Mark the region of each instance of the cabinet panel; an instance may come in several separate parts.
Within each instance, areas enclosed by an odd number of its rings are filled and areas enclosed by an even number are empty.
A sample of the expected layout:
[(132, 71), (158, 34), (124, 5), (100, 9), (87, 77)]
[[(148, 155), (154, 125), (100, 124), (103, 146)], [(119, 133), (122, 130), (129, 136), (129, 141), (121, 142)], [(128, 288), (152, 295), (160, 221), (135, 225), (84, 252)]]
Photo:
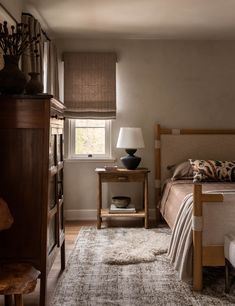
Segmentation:
[[(46, 306), (46, 291), (47, 275), (56, 256), (57, 251), (61, 250), (61, 269), (65, 269), (65, 250), (62, 221), (63, 211), (63, 206), (59, 204), (59, 198), (62, 199), (63, 189), (62, 185), (63, 175), (62, 171), (63, 165), (63, 138), (57, 134), (63, 134), (63, 120), (58, 120), (59, 124), (50, 119), (52, 112), (56, 117), (54, 119), (63, 117), (64, 105), (46, 94), (32, 96), (26, 95), (0, 96), (0, 195), (8, 204), (14, 219), (14, 223), (10, 229), (0, 232), (0, 262), (16, 261), (32, 263), (41, 273), (40, 282), (40, 306)], [(60, 165), (58, 165), (58, 159), (60, 159)], [(61, 174), (57, 174), (60, 168)], [(58, 233), (60, 228), (60, 238)]]
[(43, 161), (41, 157), (43, 154), (43, 131), (34, 129), (12, 129), (8, 130), (4, 129), (0, 129), (0, 141), (1, 145), (0, 152), (0, 195), (7, 202), (14, 219), (12, 227), (6, 231), (0, 231), (0, 255), (1, 259), (14, 258), (20, 258), (26, 261), (31, 259), (38, 269), (40, 260), (38, 256), (42, 247), (40, 243), (35, 244), (35, 239), (38, 240), (41, 235), (41, 228), (42, 212), (41, 205), (43, 197), (42, 193), (43, 185), (42, 177), (43, 171)]
[(63, 201), (61, 201), (59, 207), (59, 215), (58, 232), (58, 246), (59, 248), (62, 244), (64, 239), (65, 226), (64, 228), (64, 206)]
[(63, 133), (62, 129), (60, 129), (58, 130), (57, 139), (57, 162), (59, 162), (63, 161), (63, 136), (62, 131)]
[(49, 194), (49, 209), (51, 209), (55, 207), (57, 203), (57, 197), (56, 195), (57, 191), (56, 180), (56, 175), (54, 175), (50, 177)]
[(49, 167), (51, 167), (55, 165), (56, 163), (56, 159), (55, 155), (56, 149), (55, 147), (56, 143), (56, 135), (51, 133), (50, 136), (49, 151)]
[(55, 215), (53, 216), (52, 216), (49, 222), (48, 227), (48, 237), (47, 250), (48, 254), (56, 247), (57, 243), (56, 225), (56, 215)]
[(58, 185), (58, 189), (57, 194), (58, 192), (58, 198), (61, 199), (63, 198), (63, 170), (62, 168), (59, 172), (58, 170), (58, 182), (57, 180)]

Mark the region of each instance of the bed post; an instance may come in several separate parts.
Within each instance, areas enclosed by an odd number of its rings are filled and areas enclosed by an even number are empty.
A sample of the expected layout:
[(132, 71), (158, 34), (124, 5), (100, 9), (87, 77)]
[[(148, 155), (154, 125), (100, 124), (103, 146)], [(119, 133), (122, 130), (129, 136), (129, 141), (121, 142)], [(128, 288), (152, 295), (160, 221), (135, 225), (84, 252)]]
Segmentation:
[(193, 290), (198, 291), (202, 290), (202, 186), (198, 184), (194, 184), (193, 203), (193, 216), (192, 220), (193, 240)]
[(156, 211), (156, 222), (158, 223), (160, 219), (159, 203), (161, 196), (161, 129), (160, 124), (156, 124), (155, 127), (155, 134), (154, 132), (155, 138), (155, 187)]

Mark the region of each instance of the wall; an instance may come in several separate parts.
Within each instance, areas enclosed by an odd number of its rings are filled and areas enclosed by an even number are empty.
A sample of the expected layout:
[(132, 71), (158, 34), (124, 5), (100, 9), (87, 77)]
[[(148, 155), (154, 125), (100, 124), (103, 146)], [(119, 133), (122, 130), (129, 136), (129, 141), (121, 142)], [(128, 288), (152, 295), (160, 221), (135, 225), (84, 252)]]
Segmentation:
[[(235, 98), (235, 41), (161, 41), (139, 40), (57, 40), (57, 45), (61, 51), (88, 51), (92, 50), (99, 51), (116, 51), (118, 55), (117, 74), (117, 105), (118, 109), (117, 118), (113, 123), (112, 129), (113, 141), (113, 154), (117, 159), (126, 153), (122, 150), (115, 147), (120, 126), (142, 126), (146, 148), (138, 151), (138, 155), (142, 157), (142, 166), (146, 166), (151, 170), (150, 179), (150, 207), (154, 208), (154, 125), (157, 121), (162, 125), (167, 127), (234, 128)], [(65, 166), (65, 198), (67, 213), (71, 218), (87, 218), (91, 216), (95, 217), (96, 199), (96, 177), (94, 171), (95, 167), (103, 165), (105, 163), (90, 163), (72, 162), (66, 161)], [(112, 194), (123, 194), (131, 192), (138, 202), (139, 188), (136, 192), (136, 186), (123, 190), (124, 185), (114, 186), (105, 189), (106, 200)], [(155, 214), (151, 210), (152, 217)]]
[(1, 4), (8, 10), (17, 21), (21, 21), (21, 16), (23, 4), (23, 0), (1, 0)]

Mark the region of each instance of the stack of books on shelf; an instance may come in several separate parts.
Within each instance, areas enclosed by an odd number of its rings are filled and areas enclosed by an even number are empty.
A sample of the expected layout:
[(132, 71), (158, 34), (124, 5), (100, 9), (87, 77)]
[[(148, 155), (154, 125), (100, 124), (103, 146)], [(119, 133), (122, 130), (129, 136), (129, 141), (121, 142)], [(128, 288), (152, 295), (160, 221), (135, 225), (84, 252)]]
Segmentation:
[(128, 207), (124, 208), (119, 208), (114, 205), (114, 204), (111, 204), (109, 209), (109, 213), (114, 213), (112, 214), (118, 213), (116, 214), (121, 213), (136, 213), (136, 210), (134, 206), (129, 205)]

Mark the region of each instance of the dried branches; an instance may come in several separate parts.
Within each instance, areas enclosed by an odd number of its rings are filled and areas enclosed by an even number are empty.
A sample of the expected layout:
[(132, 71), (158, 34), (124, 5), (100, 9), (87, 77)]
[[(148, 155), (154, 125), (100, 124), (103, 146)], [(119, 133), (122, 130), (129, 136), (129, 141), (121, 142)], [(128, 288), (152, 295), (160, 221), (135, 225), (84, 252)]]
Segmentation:
[(38, 52), (37, 45), (39, 42), (40, 38), (40, 34), (36, 34), (38, 35), (32, 37), (28, 29), (28, 25), (21, 23), (17, 23), (16, 27), (12, 25), (9, 30), (8, 28), (6, 20), (2, 23), (4, 24), (0, 23), (0, 47), (3, 51), (5, 55), (15, 55), (19, 56), (23, 54), (26, 49), (30, 46), (33, 46), (33, 51), (37, 57)]

